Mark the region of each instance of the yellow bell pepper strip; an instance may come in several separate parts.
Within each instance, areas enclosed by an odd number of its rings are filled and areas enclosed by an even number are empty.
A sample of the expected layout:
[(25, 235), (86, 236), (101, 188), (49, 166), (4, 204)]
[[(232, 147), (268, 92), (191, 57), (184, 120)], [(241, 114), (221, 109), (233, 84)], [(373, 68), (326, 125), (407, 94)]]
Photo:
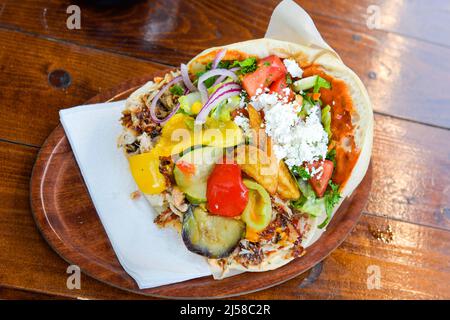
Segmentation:
[(166, 186), (166, 182), (164, 176), (160, 173), (159, 168), (159, 157), (152, 152), (136, 155), (129, 157), (129, 163), (132, 175), (135, 181), (138, 186), (139, 190), (145, 194), (156, 194), (160, 193), (165, 190)]
[(190, 116), (182, 113), (178, 113), (168, 120), (163, 127), (160, 138), (156, 145), (147, 153), (131, 156), (129, 161), (132, 174), (141, 192), (148, 194), (158, 194), (165, 190), (166, 185), (164, 176), (159, 171), (159, 158), (178, 154), (190, 148), (195, 145), (209, 145), (224, 148), (239, 144), (243, 141), (242, 131), (233, 121), (221, 122), (214, 120), (207, 121), (205, 128), (198, 130), (190, 128), (187, 123), (194, 118)]

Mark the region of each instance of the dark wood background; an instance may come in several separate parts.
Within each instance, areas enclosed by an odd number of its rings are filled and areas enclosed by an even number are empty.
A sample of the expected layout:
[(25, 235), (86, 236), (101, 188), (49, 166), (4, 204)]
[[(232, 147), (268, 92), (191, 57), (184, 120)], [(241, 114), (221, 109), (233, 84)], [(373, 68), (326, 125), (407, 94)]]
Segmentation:
[[(309, 12), (326, 41), (340, 54), (345, 63), (359, 75), (367, 87), (375, 109), (375, 135), (373, 155), (374, 178), (371, 196), (361, 219), (347, 240), (307, 277), (301, 276), (277, 287), (241, 297), (245, 299), (377, 299), (450, 298), (450, 23), (450, 3), (445, 0), (359, 0), (297, 0)], [(203, 0), (191, 1), (173, 0), (137, 1), (115, 8), (93, 5), (94, 1), (77, 2), (81, 9), (81, 30), (70, 30), (66, 28), (67, 8), (72, 1), (53, 1), (33, 0), (12, 1), (1, 0), (0, 6), (0, 298), (40, 299), (44, 298), (121, 299), (144, 298), (108, 286), (83, 275), (80, 290), (67, 290), (67, 265), (45, 242), (34, 224), (29, 205), (29, 183), (32, 167), (40, 147), (47, 136), (59, 124), (58, 110), (80, 104), (97, 94), (130, 78), (144, 76), (150, 72), (185, 62), (205, 48), (264, 36), (271, 13), (278, 1), (224, 0)], [(381, 29), (371, 30), (366, 26), (369, 5), (378, 5), (381, 11)], [(367, 286), (368, 266), (379, 266), (381, 273), (381, 288), (369, 290)], [(389, 244), (374, 238), (369, 229), (385, 227), (392, 226), (394, 238)]]

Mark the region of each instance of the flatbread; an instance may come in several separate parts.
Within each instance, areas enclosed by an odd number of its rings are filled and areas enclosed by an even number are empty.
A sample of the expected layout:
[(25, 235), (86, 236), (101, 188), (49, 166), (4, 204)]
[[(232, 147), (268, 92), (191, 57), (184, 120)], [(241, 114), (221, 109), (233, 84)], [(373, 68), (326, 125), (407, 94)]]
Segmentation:
[[(369, 165), (372, 147), (373, 135), (373, 113), (371, 103), (367, 92), (363, 84), (356, 74), (344, 64), (338, 56), (330, 51), (272, 39), (263, 38), (233, 44), (222, 47), (209, 48), (192, 59), (188, 64), (189, 71), (194, 74), (203, 70), (206, 64), (212, 61), (218, 52), (222, 49), (228, 49), (223, 60), (242, 60), (248, 57), (264, 58), (270, 55), (276, 55), (282, 58), (291, 58), (296, 60), (299, 65), (305, 66), (314, 64), (318, 66), (327, 74), (334, 78), (344, 81), (347, 86), (353, 105), (352, 123), (354, 127), (355, 144), (360, 151), (359, 156), (348, 180), (340, 191), (342, 198), (339, 204), (334, 207), (333, 214), (337, 211), (342, 202), (355, 190), (364, 177)], [(281, 267), (294, 259), (290, 253), (291, 247), (287, 247), (271, 255), (259, 265), (244, 266), (234, 260), (230, 259), (225, 268), (222, 262), (214, 259), (208, 259), (214, 278), (219, 279), (246, 271), (258, 272), (271, 270)], [(301, 245), (305, 248), (317, 241), (325, 230), (317, 228), (318, 220), (324, 217), (308, 218), (300, 222), (305, 229)], [(154, 82), (150, 82), (134, 92), (127, 101), (126, 108), (130, 111), (147, 99), (158, 86)], [(157, 211), (161, 211), (157, 204), (162, 204), (162, 199), (157, 196), (148, 196), (147, 198)]]
[[(334, 78), (343, 80), (346, 84), (353, 103), (354, 113), (352, 117), (352, 123), (354, 127), (354, 133), (355, 143), (360, 152), (358, 159), (349, 178), (341, 191), (341, 201), (333, 210), (333, 216), (345, 199), (350, 196), (360, 183), (364, 177), (369, 165), (372, 147), (373, 135), (373, 109), (367, 91), (359, 77), (343, 63), (341, 59), (330, 51), (272, 39), (263, 38), (233, 44), (221, 47), (207, 49), (192, 59), (188, 64), (189, 71), (194, 73), (203, 69), (205, 64), (213, 60), (218, 51), (227, 48), (227, 52), (223, 60), (243, 59), (250, 57), (264, 58), (270, 55), (276, 55), (282, 58), (293, 58), (302, 66), (314, 64), (320, 66), (323, 71)], [(289, 247), (272, 255), (260, 265), (245, 267), (236, 262), (232, 261), (225, 270), (213, 258), (209, 260), (214, 277), (218, 279), (233, 275), (245, 271), (266, 271), (278, 268), (293, 260), (289, 255)], [(301, 245), (306, 248), (317, 241), (325, 230), (316, 228), (319, 217), (310, 219), (304, 223), (309, 224), (312, 231), (305, 235)]]

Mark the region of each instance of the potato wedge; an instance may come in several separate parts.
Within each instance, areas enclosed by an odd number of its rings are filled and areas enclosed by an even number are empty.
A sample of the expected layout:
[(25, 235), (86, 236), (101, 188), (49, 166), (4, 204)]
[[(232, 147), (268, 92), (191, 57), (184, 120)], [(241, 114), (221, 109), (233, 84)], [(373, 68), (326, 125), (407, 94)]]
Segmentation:
[(280, 161), (278, 175), (278, 181), (277, 192), (282, 199), (289, 200), (297, 200), (300, 196), (300, 192), (297, 183), (291, 173), (286, 164), (282, 161)]
[(250, 103), (247, 107), (247, 109), (249, 116), (249, 124), (252, 131), (252, 144), (256, 146), (260, 149), (264, 151), (271, 157), (272, 151), (271, 139), (266, 134), (263, 125), (263, 121), (260, 114)]
[(276, 194), (278, 182), (278, 173), (279, 169), (278, 160), (273, 157), (271, 158), (263, 151), (252, 145), (241, 145), (236, 150), (236, 161), (240, 166), (243, 172), (252, 178), (266, 189), (271, 195)]
[[(252, 105), (248, 105), (249, 122), (250, 126), (253, 131), (253, 135), (252, 144), (256, 147), (250, 146), (259, 149), (262, 154), (257, 156), (261, 159), (259, 160), (269, 159), (274, 167), (276, 163), (279, 163), (278, 169), (276, 173), (277, 179), (276, 183), (269, 187), (273, 189), (268, 189), (264, 184), (259, 181), (255, 177), (243, 170), (245, 172), (266, 188), (270, 194), (278, 193), (280, 197), (286, 200), (292, 200), (300, 198), (300, 193), (296, 182), (285, 163), (276, 159), (272, 151), (272, 143), (271, 138), (267, 136), (267, 135), (262, 127), (263, 121), (260, 114)], [(250, 170), (252, 174), (256, 174), (259, 169), (247, 165), (245, 170)], [(273, 190), (275, 184), (276, 186), (276, 191), (272, 192), (269, 190)], [(256, 153), (257, 151), (250, 149), (250, 152)], [(273, 170), (273, 168), (269, 166), (269, 170)]]

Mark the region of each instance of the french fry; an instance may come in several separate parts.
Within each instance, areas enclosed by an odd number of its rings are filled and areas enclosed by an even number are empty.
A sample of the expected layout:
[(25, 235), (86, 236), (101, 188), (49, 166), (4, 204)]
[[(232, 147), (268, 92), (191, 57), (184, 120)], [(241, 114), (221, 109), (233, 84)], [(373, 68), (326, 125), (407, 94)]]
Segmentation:
[(244, 173), (251, 177), (268, 191), (272, 195), (276, 193), (278, 184), (278, 173), (279, 169), (278, 162), (275, 158), (269, 158), (265, 152), (252, 145), (241, 145), (236, 150), (236, 160)]

